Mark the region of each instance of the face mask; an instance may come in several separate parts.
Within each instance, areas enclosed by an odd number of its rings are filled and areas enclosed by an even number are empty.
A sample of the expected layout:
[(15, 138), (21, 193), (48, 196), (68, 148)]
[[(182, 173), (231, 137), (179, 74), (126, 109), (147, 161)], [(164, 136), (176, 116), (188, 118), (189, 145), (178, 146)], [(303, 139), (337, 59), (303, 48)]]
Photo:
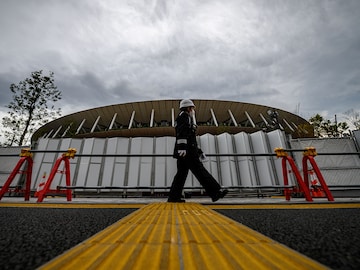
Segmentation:
[(195, 110), (191, 110), (189, 113), (189, 114), (191, 117), (195, 117)]

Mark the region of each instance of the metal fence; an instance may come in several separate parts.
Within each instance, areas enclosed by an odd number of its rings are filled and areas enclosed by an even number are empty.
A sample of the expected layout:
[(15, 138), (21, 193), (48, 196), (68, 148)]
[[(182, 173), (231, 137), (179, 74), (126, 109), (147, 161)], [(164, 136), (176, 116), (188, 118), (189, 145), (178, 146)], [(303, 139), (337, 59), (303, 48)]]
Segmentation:
[[(134, 138), (41, 139), (32, 151), (34, 156), (34, 164), (31, 189), (35, 190), (43, 179), (45, 174), (48, 176), (55, 162), (67, 148), (77, 148), (77, 153), (74, 159), (70, 159), (70, 167), (72, 184), (70, 188), (80, 192), (128, 192), (132, 191), (153, 193), (168, 191), (176, 171), (176, 162), (172, 157), (175, 138), (171, 137), (145, 138)], [(303, 148), (314, 145), (318, 152), (317, 162), (330, 188), (357, 188), (360, 184), (360, 154), (351, 140), (326, 141), (322, 140), (288, 140), (281, 131), (276, 130), (268, 133), (258, 132), (252, 134), (240, 133), (233, 135), (225, 133), (216, 136), (207, 134), (198, 137), (199, 145), (208, 157), (204, 164), (206, 168), (219, 182), (222, 186), (232, 189), (234, 193), (251, 193), (278, 192), (284, 188), (281, 164), (274, 151), (275, 147), (281, 147), (289, 150), (300, 168)], [(15, 161), (13, 167), (16, 163), (16, 154), (0, 151), (0, 169), (2, 164), (7, 164), (7, 169), (1, 169), (0, 186), (6, 181), (6, 175), (10, 173), (9, 160)], [(189, 174), (184, 190), (202, 192), (202, 188), (192, 174)], [(59, 172), (54, 180), (51, 188), (65, 187), (65, 177)], [(290, 173), (290, 186), (294, 186), (296, 182), (294, 178)], [(20, 175), (17, 182), (21, 182)]]

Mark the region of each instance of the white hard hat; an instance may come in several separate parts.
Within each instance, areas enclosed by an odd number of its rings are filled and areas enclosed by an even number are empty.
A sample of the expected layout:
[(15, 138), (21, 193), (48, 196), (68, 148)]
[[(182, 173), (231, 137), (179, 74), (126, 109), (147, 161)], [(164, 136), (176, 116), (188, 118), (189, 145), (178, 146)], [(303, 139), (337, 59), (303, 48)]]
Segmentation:
[(188, 107), (195, 107), (195, 106), (192, 100), (188, 99), (183, 99), (182, 101), (181, 99), (180, 105), (180, 109)]

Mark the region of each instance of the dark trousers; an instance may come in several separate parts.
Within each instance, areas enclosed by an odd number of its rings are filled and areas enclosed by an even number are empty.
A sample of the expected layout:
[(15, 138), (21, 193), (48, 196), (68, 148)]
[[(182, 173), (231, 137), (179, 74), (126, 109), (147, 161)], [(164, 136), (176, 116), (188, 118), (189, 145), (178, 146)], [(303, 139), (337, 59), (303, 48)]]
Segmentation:
[(177, 172), (172, 183), (169, 195), (170, 199), (176, 200), (181, 198), (182, 192), (189, 170), (191, 171), (206, 191), (208, 195), (212, 198), (218, 193), (221, 188), (219, 184), (209, 172), (208, 172), (199, 159), (197, 152), (190, 151), (185, 157), (181, 158), (181, 157), (177, 159)]

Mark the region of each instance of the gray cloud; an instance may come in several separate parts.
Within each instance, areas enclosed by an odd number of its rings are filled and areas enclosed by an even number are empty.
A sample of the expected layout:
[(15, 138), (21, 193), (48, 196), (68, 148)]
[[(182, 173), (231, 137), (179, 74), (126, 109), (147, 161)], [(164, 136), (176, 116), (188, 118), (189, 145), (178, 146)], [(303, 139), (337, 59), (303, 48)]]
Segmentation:
[[(10, 85), (13, 83), (10, 78), (10, 77), (12, 77), (7, 74), (0, 74), (0, 105), (1, 107), (5, 107), (8, 105), (12, 98), (12, 94), (10, 90)], [(8, 110), (6, 109), (5, 109), (3, 110)]]
[(31, 71), (42, 69), (54, 71), (56, 84), (63, 93), (62, 105), (66, 114), (80, 109), (117, 103), (152, 99), (189, 97), (234, 100), (266, 105), (292, 111), (300, 104), (300, 112), (306, 119), (319, 111), (329, 115), (346, 112), (350, 107), (360, 111), (359, 79), (360, 69), (360, 34), (357, 30), (359, 23), (360, 2), (355, 0), (346, 2), (321, 0), (317, 1), (264, 0), (246, 1), (132, 1), (128, 3), (121, 1), (88, 1), (2, 0), (0, 4), (0, 65), (1, 107), (12, 97), (3, 92), (3, 87), (12, 82), (17, 82), (29, 76)]

